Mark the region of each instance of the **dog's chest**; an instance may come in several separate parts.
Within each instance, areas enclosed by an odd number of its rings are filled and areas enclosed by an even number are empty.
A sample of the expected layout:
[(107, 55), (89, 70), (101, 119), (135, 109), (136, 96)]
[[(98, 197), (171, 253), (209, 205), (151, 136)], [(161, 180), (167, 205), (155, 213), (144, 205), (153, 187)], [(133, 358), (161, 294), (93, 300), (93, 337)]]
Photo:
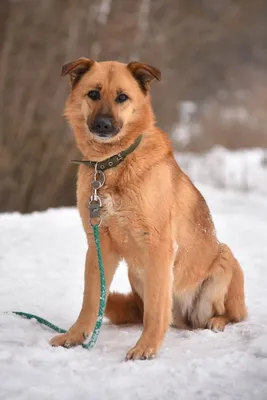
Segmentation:
[(102, 196), (102, 207), (101, 211), (102, 211), (103, 218), (107, 219), (110, 217), (115, 215), (116, 211), (118, 211), (118, 201), (117, 203), (115, 197), (112, 193), (108, 192)]
[(136, 242), (140, 235), (140, 229), (136, 221), (138, 220), (137, 215), (139, 215), (137, 207), (130, 197), (120, 196), (111, 192), (106, 192), (101, 196), (102, 204), (101, 213), (103, 224), (107, 226), (111, 238), (116, 244), (117, 248), (125, 257), (129, 249), (136, 245)]
[(129, 214), (128, 209), (129, 205), (124, 200), (121, 196), (117, 195), (111, 191), (105, 191), (101, 196), (102, 205), (101, 210), (101, 214), (103, 222), (108, 226), (110, 231), (118, 228), (122, 229), (126, 226), (128, 226), (128, 220)]

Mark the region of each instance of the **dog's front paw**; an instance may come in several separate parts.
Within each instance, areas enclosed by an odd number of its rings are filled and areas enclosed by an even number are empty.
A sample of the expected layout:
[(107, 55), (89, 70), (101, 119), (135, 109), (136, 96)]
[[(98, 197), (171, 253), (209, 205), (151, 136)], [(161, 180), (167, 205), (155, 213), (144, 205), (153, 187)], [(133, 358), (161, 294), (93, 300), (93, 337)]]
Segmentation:
[(131, 360), (149, 360), (155, 358), (156, 354), (156, 348), (152, 346), (146, 345), (142, 345), (141, 343), (139, 344), (138, 344), (130, 350), (128, 352), (125, 359), (126, 361)]
[(87, 339), (88, 335), (86, 332), (77, 330), (73, 331), (71, 330), (67, 332), (67, 333), (53, 337), (50, 341), (50, 345), (57, 347), (57, 346), (61, 346), (67, 348), (73, 347), (79, 345), (80, 345)]

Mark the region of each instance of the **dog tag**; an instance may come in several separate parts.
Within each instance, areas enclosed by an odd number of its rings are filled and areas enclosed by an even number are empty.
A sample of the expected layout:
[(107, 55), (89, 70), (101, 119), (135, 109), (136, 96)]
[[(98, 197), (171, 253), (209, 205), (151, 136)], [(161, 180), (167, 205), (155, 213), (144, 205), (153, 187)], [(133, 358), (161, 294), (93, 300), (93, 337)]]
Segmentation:
[(93, 180), (92, 182), (91, 180), (91, 186), (93, 190), (97, 190), (102, 186), (102, 182), (97, 180)]

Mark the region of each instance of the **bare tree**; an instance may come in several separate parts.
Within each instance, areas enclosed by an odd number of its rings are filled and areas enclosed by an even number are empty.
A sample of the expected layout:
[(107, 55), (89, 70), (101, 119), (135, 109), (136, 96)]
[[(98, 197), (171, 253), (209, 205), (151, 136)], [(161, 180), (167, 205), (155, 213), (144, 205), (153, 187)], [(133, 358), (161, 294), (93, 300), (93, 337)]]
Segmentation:
[[(62, 64), (81, 56), (86, 56), (100, 60), (114, 59), (127, 62), (134, 58), (159, 67), (162, 71), (164, 84), (153, 88), (153, 101), (159, 124), (171, 134), (179, 118), (178, 111), (179, 103), (186, 100), (197, 102), (215, 102), (219, 108), (218, 93), (223, 89), (234, 94), (241, 88), (246, 89), (253, 97), (251, 103), (247, 102), (246, 107), (252, 111), (252, 104), (258, 104), (257, 108), (266, 113), (265, 97), (254, 89), (262, 85), (262, 72), (266, 70), (267, 56), (265, 50), (267, 35), (266, 25), (267, 3), (263, 0), (228, 0), (224, 1), (204, 0), (95, 0), (1, 0), (0, 5), (0, 160), (0, 210), (18, 210), (22, 212), (45, 209), (52, 206), (71, 205), (75, 203), (75, 181), (76, 167), (69, 164), (69, 160), (76, 156), (72, 133), (62, 117), (65, 98), (69, 89), (66, 81), (61, 81), (59, 76)], [(225, 131), (216, 120), (213, 127), (210, 120), (201, 121), (205, 131), (201, 138), (191, 140), (187, 147), (196, 150), (210, 147), (216, 143), (230, 146), (266, 145), (266, 129), (252, 128), (235, 141), (231, 139), (231, 133)], [(244, 72), (253, 65), (253, 83)]]

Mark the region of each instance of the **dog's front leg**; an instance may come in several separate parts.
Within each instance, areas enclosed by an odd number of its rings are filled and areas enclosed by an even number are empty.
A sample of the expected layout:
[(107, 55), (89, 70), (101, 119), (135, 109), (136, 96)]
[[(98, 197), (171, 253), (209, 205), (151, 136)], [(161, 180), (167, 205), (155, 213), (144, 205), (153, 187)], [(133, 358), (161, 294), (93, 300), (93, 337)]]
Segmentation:
[[(99, 270), (96, 253), (96, 249), (91, 236), (89, 239), (89, 247), (87, 251), (85, 267), (85, 280), (83, 302), (81, 310), (77, 320), (67, 333), (55, 336), (50, 342), (51, 345), (69, 347), (83, 343), (85, 339), (91, 332), (94, 327), (96, 320), (99, 306), (100, 296), (100, 285)], [(107, 294), (117, 266), (119, 262), (119, 257), (112, 247), (112, 245), (109, 237), (103, 234), (100, 238), (101, 244), (101, 249), (105, 273)]]
[(144, 285), (144, 326), (142, 334), (136, 345), (126, 354), (126, 360), (147, 359), (154, 358), (156, 353), (162, 342), (171, 320), (172, 283), (173, 253), (172, 244), (164, 239), (149, 246), (146, 259)]

